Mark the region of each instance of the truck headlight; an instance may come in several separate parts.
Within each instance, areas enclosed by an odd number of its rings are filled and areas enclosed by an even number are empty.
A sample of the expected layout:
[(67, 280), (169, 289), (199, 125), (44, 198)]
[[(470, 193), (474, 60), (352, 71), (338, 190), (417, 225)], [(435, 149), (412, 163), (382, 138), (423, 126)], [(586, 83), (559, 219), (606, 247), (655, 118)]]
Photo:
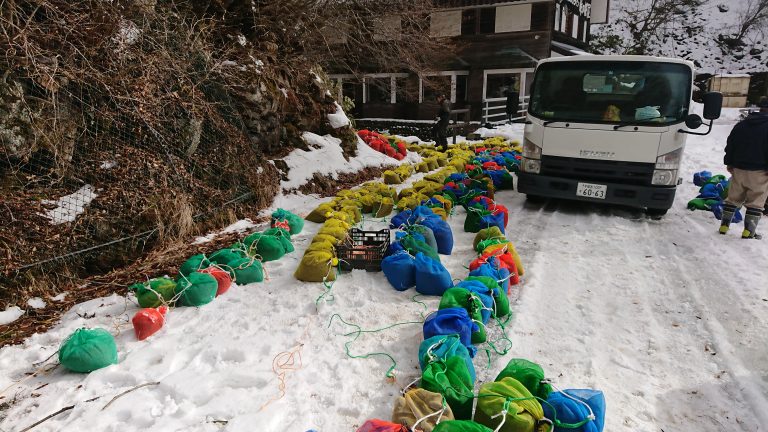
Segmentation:
[(541, 159), (542, 148), (538, 146), (528, 139), (524, 139), (523, 152), (523, 157), (530, 159)]
[(683, 152), (683, 148), (674, 151), (657, 157), (657, 160), (655, 168), (658, 170), (676, 170), (679, 168), (682, 157)]
[(654, 171), (652, 179), (652, 185), (663, 186), (673, 186), (677, 184), (677, 170), (670, 170), (658, 169)]
[(521, 165), (521, 171), (527, 173), (535, 174), (539, 174), (541, 170), (541, 161), (536, 159), (530, 159), (523, 157)]

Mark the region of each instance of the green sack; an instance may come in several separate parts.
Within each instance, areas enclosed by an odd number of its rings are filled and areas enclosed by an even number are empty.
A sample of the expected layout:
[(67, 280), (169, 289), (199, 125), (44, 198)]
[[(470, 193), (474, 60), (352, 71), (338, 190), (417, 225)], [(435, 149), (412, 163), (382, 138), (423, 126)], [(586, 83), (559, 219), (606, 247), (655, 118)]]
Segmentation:
[(176, 291), (178, 298), (177, 303), (182, 306), (190, 306), (195, 307), (204, 305), (210, 303), (216, 296), (218, 288), (218, 282), (214, 276), (204, 273), (194, 272), (184, 277), (180, 277), (177, 284)]
[(297, 215), (286, 210), (278, 208), (271, 216), (271, 226), (274, 227), (276, 222), (282, 221), (287, 222), (289, 226), (289, 230), (290, 234), (294, 235), (299, 233), (303, 230), (304, 224), (304, 220)]
[(263, 233), (255, 233), (246, 237), (243, 242), (247, 249), (248, 254), (253, 257), (258, 255), (264, 262), (277, 260), (283, 257), (286, 252), (282, 242), (275, 236), (266, 235)]
[(443, 421), (436, 425), (432, 432), (493, 432), (493, 430), (476, 422), (464, 420), (451, 420), (447, 421)]
[(266, 235), (270, 235), (275, 237), (279, 240), (283, 247), (286, 253), (292, 253), (295, 249), (292, 243), (291, 239), (290, 232), (284, 229), (280, 228), (271, 228), (263, 232)]
[(502, 175), (499, 190), (513, 190), (514, 188), (514, 179), (512, 175), (507, 171), (504, 171)]
[(426, 243), (410, 235), (406, 235), (405, 237), (400, 240), (400, 243), (406, 251), (408, 251), (411, 255), (416, 256), (416, 254), (420, 252), (427, 256), (436, 260), (440, 263), (440, 258), (436, 250), (432, 248)]
[(247, 258), (242, 258), (229, 263), (228, 266), (232, 269), (233, 277), (233, 281), (240, 285), (244, 285), (252, 283), (262, 282), (264, 279), (264, 273), (262, 263), (257, 259), (246, 257)]
[(438, 360), (427, 365), (423, 372), (420, 387), (429, 391), (442, 394), (451, 408), (456, 419), (468, 419), (472, 418), (473, 394), (474, 383), (464, 359), (460, 356), (453, 356), (443, 361)]
[(476, 251), (481, 254), (489, 247), (494, 245), (503, 244), (507, 244), (510, 242), (505, 238), (489, 238), (478, 243)]
[(478, 344), (486, 342), (487, 338), (485, 325), (482, 321), (482, 316), (481, 312), (484, 306), (479, 296), (464, 288), (458, 287), (448, 288), (443, 294), (437, 309), (443, 309), (457, 307), (467, 310), (470, 317), (478, 326), (478, 331), (472, 333), (470, 341), (474, 344)]
[(224, 248), (226, 249), (221, 249), (215, 252), (208, 257), (208, 259), (212, 264), (219, 265), (224, 265), (228, 263), (237, 259), (245, 257), (246, 253), (242, 249), (236, 248)]
[(511, 311), (508, 298), (506, 292), (494, 278), (487, 276), (470, 276), (466, 278), (467, 281), (474, 280), (481, 282), (493, 292), (494, 304), (494, 314), (498, 319), (509, 315)]
[(172, 280), (167, 278), (155, 278), (146, 283), (137, 283), (128, 288), (135, 292), (139, 305), (143, 308), (155, 308), (172, 301), (175, 294), (176, 283)]
[(534, 432), (538, 430), (539, 423), (544, 417), (543, 409), (538, 401), (521, 383), (513, 378), (507, 377), (500, 381), (483, 384), (479, 391), (474, 420), (479, 423), (494, 429), (502, 422), (502, 416), (497, 416), (504, 409), (506, 402), (510, 400), (509, 407), (502, 426), (499, 432)]
[(197, 254), (187, 259), (181, 266), (179, 270), (179, 273), (185, 276), (193, 272), (203, 269), (208, 268), (211, 264), (209, 260), (202, 254)]
[(482, 217), (493, 214), (490, 211), (486, 210), (481, 207), (477, 206), (470, 206), (468, 210), (464, 225), (464, 232), (478, 233), (482, 229), (481, 222)]
[(498, 226), (491, 226), (491, 227), (483, 229), (477, 232), (473, 242), (473, 248), (480, 253), (483, 251), (479, 249), (479, 243), (485, 240), (492, 239), (502, 239), (506, 241), (505, 235), (503, 234)]
[(541, 383), (545, 378), (544, 372), (540, 365), (525, 359), (511, 359), (507, 365), (498, 375), (494, 381), (499, 381), (508, 377), (514, 378), (518, 381), (535, 396), (542, 399), (547, 400), (549, 395), (552, 391), (552, 386), (548, 383)]
[(336, 269), (331, 265), (334, 258), (334, 254), (330, 252), (318, 251), (310, 251), (306, 252), (294, 274), (295, 279), (307, 282), (313, 282), (334, 281), (336, 277)]
[(88, 373), (107, 366), (118, 363), (117, 349), (114, 338), (110, 333), (103, 329), (92, 329), (80, 328), (67, 338), (60, 347), (58, 354), (59, 361), (64, 367), (73, 372)]

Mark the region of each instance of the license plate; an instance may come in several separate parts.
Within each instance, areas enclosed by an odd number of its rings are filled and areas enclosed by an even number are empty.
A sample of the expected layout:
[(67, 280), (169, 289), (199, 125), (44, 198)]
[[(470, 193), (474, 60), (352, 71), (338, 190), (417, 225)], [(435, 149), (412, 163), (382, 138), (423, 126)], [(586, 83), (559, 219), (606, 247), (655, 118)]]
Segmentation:
[(577, 188), (576, 195), (580, 197), (599, 199), (605, 199), (607, 192), (607, 185), (603, 185), (587, 183), (583, 183), (579, 182)]

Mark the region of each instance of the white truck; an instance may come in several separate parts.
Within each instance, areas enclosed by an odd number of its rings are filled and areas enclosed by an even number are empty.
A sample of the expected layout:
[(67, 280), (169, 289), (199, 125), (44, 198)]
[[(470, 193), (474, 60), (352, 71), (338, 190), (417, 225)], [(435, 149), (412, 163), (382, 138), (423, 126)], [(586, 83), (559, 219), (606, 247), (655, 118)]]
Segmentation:
[(721, 116), (722, 94), (709, 92), (704, 98), (704, 118), (710, 121), (706, 133), (690, 132), (705, 124), (699, 115), (690, 113), (695, 65), (685, 60), (643, 56), (583, 56), (544, 59), (538, 63), (533, 81), (525, 128), (523, 154), (517, 189), (531, 200), (547, 197), (617, 204), (646, 209), (648, 215), (661, 216), (672, 206), (677, 185), (681, 182), (679, 171), (688, 134), (705, 135), (711, 131), (713, 121)]

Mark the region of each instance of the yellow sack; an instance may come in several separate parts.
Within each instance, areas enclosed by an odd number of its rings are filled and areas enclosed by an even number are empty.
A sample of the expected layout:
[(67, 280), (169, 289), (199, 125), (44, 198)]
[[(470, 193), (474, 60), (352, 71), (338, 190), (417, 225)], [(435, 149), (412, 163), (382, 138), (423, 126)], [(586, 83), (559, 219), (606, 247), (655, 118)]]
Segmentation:
[(347, 213), (351, 218), (354, 223), (358, 223), (362, 221), (362, 213), (359, 205), (347, 205), (341, 208), (341, 212)]
[(428, 173), (430, 170), (429, 165), (425, 162), (421, 162), (417, 164), (415, 168), (417, 172), (422, 173)]
[(457, 173), (461, 173), (465, 172), (465, 167), (466, 163), (464, 160), (456, 158), (457, 159), (453, 159), (449, 162), (449, 166), (450, 166), (456, 169)]
[(318, 234), (325, 234), (333, 237), (340, 241), (344, 240), (347, 236), (347, 230), (341, 227), (322, 227), (318, 232)]
[(319, 223), (323, 223), (327, 218), (329, 213), (333, 212), (334, 208), (332, 204), (328, 203), (323, 203), (314, 209), (305, 219), (311, 222)]
[[(313, 251), (322, 251), (336, 254), (335, 253), (335, 248), (334, 243), (324, 240), (320, 241), (312, 242), (307, 248), (305, 253)], [(334, 237), (334, 242), (337, 240)]]
[(424, 420), (418, 424), (418, 429), (427, 432), (431, 432), (436, 425), (438, 420), (441, 422), (455, 419), (450, 407), (447, 403), (443, 404), (443, 397), (441, 394), (428, 391), (421, 388), (415, 388), (406, 392), (404, 396), (398, 397), (394, 405), (392, 416), (392, 422), (398, 424), (402, 424), (411, 429), (417, 420), (439, 411), (445, 407), (445, 411), (440, 415), (435, 415)]
[(413, 188), (404, 188), (399, 192), (398, 196), (398, 200), (402, 200), (402, 199), (413, 195), (417, 193), (415, 189)]
[(322, 242), (326, 242), (330, 243), (335, 246), (340, 241), (335, 237), (330, 235), (324, 234), (318, 234), (312, 239), (311, 243)]
[(333, 266), (334, 255), (332, 253), (323, 251), (307, 251), (294, 274), (295, 279), (307, 282), (313, 282), (334, 281), (336, 276), (336, 270)]
[(413, 183), (412, 188), (417, 191), (421, 191), (423, 189), (427, 187), (429, 187), (432, 182), (425, 180), (420, 180)]
[(491, 227), (483, 229), (477, 232), (473, 241), (473, 249), (477, 250), (479, 243), (485, 240), (492, 239), (502, 239), (506, 240), (505, 234), (503, 234), (498, 226), (491, 226)]
[(424, 181), (438, 183), (441, 185), (444, 183), (447, 176), (441, 170), (436, 173), (429, 174), (424, 177)]
[(442, 204), (443, 209), (445, 209), (446, 213), (450, 213), (452, 206), (453, 205), (451, 200), (442, 195), (436, 195), (432, 197), (438, 201)]
[(404, 177), (409, 177), (413, 174), (414, 170), (412, 165), (407, 163), (401, 165), (395, 169), (395, 171), (400, 173), (401, 174), (403, 173), (408, 174)]
[(446, 154), (444, 153), (440, 153), (436, 156), (437, 160), (437, 163), (439, 167), (445, 167), (448, 163), (448, 158)]
[(359, 200), (361, 204), (361, 212), (366, 214), (372, 212), (374, 207), (379, 200), (380, 202), (380, 198), (378, 195), (370, 194), (365, 193), (361, 196)]
[(383, 198), (380, 203), (379, 209), (376, 209), (374, 216), (377, 218), (379, 218), (387, 216), (393, 211), (394, 207), (394, 201), (390, 198)]
[(321, 228), (341, 228), (345, 230), (346, 231), (350, 229), (350, 224), (342, 220), (341, 220), (334, 217), (326, 220), (326, 221)]
[(444, 208), (436, 207), (437, 208), (432, 208), (433, 213), (440, 216), (444, 221), (447, 221), (448, 215), (448, 214)]
[(439, 168), (436, 157), (430, 157), (423, 160), (427, 163), (429, 170), (430, 171), (435, 170)]
[(385, 183), (388, 184), (401, 184), (402, 180), (399, 174), (394, 171), (390, 170), (386, 170), (383, 174), (383, 178)]
[(341, 198), (346, 198), (355, 199), (359, 197), (359, 193), (351, 190), (345, 189), (336, 193), (336, 197)]

